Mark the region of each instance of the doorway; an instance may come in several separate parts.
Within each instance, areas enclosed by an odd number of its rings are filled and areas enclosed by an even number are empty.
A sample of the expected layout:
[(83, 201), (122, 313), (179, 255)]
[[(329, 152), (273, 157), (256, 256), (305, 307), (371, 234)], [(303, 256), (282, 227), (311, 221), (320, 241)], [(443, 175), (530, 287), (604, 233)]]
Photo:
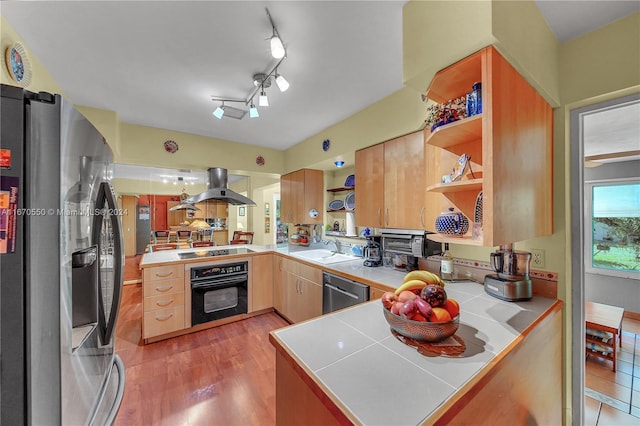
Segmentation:
[[(572, 323), (572, 363), (573, 369), (572, 384), (572, 417), (574, 422), (578, 424), (584, 424), (585, 402), (585, 361), (586, 353), (584, 341), (585, 327), (584, 307), (585, 299), (585, 249), (585, 233), (587, 225), (585, 219), (585, 193), (584, 189), (585, 177), (585, 155), (586, 148), (585, 143), (585, 118), (601, 112), (608, 111), (633, 103), (640, 102), (640, 94), (634, 94), (628, 96), (617, 98), (575, 109), (570, 111), (570, 203), (572, 207), (570, 212), (571, 222), (571, 262), (572, 290), (571, 303), (574, 308), (571, 315)], [(606, 161), (617, 161), (608, 157), (602, 154)]]

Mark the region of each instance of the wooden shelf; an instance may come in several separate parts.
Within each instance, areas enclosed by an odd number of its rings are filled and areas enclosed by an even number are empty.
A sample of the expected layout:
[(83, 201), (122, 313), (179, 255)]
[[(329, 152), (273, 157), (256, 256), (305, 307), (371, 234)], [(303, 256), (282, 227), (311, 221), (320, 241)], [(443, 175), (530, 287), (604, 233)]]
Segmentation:
[(487, 55), (485, 51), (481, 51), (480, 54), (476, 53), (436, 73), (429, 87), (426, 92), (426, 97), (436, 102), (441, 104), (451, 99), (462, 96), (471, 91), (473, 83), (482, 81), (482, 58)]
[(475, 240), (468, 236), (460, 237), (453, 237), (445, 235), (439, 234), (427, 234), (427, 238), (432, 241), (443, 243), (458, 244), (480, 246), (484, 245), (482, 240)]
[(482, 139), (482, 115), (481, 114), (460, 120), (438, 127), (432, 133), (429, 128), (425, 128), (425, 140), (427, 144), (443, 148), (445, 148), (472, 141)]
[(450, 193), (468, 191), (481, 191), (483, 187), (483, 179), (474, 179), (459, 181), (448, 183), (441, 183), (433, 185), (428, 186), (427, 189), (428, 192), (446, 193)]
[(340, 208), (342, 209), (334, 210), (328, 210), (325, 212), (330, 213), (347, 212), (355, 212), (355, 209), (349, 210), (348, 210), (344, 208)]
[(337, 188), (332, 188), (325, 190), (328, 192), (334, 192), (332, 193), (339, 192), (350, 191), (354, 190), (354, 187), (341, 187)]

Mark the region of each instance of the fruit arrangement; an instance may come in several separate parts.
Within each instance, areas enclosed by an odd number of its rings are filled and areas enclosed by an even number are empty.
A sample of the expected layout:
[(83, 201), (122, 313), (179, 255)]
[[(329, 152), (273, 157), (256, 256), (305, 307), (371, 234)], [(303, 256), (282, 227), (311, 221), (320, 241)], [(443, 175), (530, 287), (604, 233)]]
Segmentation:
[(439, 276), (431, 272), (423, 270), (414, 270), (405, 275), (402, 285), (393, 292), (385, 292), (382, 297), (382, 303), (384, 307), (394, 314), (410, 320), (422, 322), (449, 322), (459, 314), (459, 303), (452, 298), (448, 298), (444, 288), (444, 283)]

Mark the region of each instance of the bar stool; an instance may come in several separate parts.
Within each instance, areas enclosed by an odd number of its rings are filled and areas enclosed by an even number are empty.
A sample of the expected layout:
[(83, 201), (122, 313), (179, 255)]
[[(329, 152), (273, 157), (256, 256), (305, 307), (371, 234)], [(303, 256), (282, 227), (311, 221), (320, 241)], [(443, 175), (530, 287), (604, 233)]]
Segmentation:
[(191, 242), (191, 248), (205, 247), (209, 247), (216, 246), (216, 242), (210, 241), (195, 241)]
[(178, 244), (174, 243), (162, 243), (158, 244), (153, 244), (149, 246), (149, 252), (154, 252), (166, 250), (174, 250), (178, 248)]
[(191, 243), (193, 239), (193, 231), (189, 230), (177, 230), (176, 232), (177, 242), (178, 244), (185, 243)]
[(203, 228), (198, 231), (200, 236), (200, 240), (203, 241), (211, 241), (211, 242), (215, 241), (214, 238), (214, 232), (213, 228)]
[(164, 243), (169, 243), (170, 241), (170, 231), (166, 230), (159, 230), (155, 231), (152, 231), (151, 236), (152, 234), (153, 244)]
[(252, 242), (254, 233), (250, 232), (234, 231), (233, 238), (230, 242), (230, 244), (251, 244)]

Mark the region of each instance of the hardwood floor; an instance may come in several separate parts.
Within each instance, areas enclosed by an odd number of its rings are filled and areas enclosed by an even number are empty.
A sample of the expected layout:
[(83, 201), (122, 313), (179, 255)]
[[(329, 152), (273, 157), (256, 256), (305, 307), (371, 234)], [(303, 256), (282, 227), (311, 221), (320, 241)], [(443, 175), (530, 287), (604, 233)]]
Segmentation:
[(114, 425), (275, 425), (275, 350), (267, 339), (270, 331), (289, 324), (274, 312), (245, 320), (147, 345), (142, 345), (140, 320), (142, 312), (140, 285), (128, 285), (124, 287), (119, 320), (116, 331), (116, 350), (122, 359), (126, 369), (126, 385), (123, 401)]
[(138, 268), (143, 255), (126, 256), (125, 258), (124, 279), (125, 283), (130, 282), (141, 282), (142, 278), (142, 271)]
[(585, 362), (585, 425), (640, 425), (640, 321), (623, 318), (622, 347), (618, 352), (617, 371), (612, 372), (612, 362), (597, 357), (589, 356)]

